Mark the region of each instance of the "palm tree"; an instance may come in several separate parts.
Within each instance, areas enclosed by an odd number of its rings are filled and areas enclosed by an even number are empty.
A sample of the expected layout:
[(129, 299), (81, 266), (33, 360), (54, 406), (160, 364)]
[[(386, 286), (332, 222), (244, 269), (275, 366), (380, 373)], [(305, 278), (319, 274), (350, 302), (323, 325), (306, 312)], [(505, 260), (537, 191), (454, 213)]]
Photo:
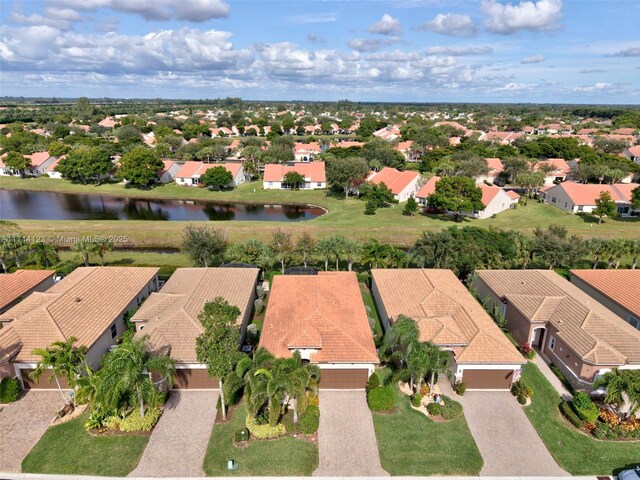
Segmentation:
[(354, 262), (359, 260), (361, 256), (362, 252), (362, 248), (359, 242), (349, 239), (345, 239), (343, 247), (343, 252), (346, 256), (348, 267), (348, 271), (352, 271), (353, 266)]
[(89, 266), (90, 255), (97, 253), (98, 249), (98, 246), (96, 242), (90, 240), (82, 239), (72, 245), (72, 251), (76, 252), (82, 259), (84, 261), (85, 267)]
[(402, 250), (396, 247), (391, 246), (388, 250), (387, 263), (391, 266), (395, 268), (402, 268), (406, 264), (407, 260), (407, 254)]
[(430, 364), (429, 370), (431, 375), (430, 382), (430, 389), (431, 393), (433, 390), (435, 379), (435, 373), (442, 373), (446, 372), (449, 366), (450, 362), (450, 357), (448, 353), (436, 345), (427, 342), (427, 346), (429, 350)]
[(432, 366), (432, 359), (430, 350), (424, 343), (415, 342), (411, 344), (407, 357), (407, 367), (410, 373), (411, 389), (413, 390), (415, 385), (415, 391), (419, 392), (424, 378), (431, 370)]
[(70, 388), (74, 389), (76, 385), (80, 366), (84, 364), (86, 354), (89, 349), (85, 346), (75, 347), (77, 339), (73, 336), (64, 341), (58, 341), (45, 348), (38, 348), (33, 350), (33, 354), (41, 357), (35, 369), (31, 372), (30, 376), (36, 381), (47, 371), (52, 371), (49, 380), (54, 379), (59, 391), (65, 402), (69, 402), (63, 391), (59, 379), (60, 377), (64, 378)]
[(331, 248), (332, 254), (335, 258), (336, 266), (336, 271), (340, 270), (339, 269), (339, 262), (341, 257), (344, 253), (345, 245), (347, 241), (345, 237), (337, 235), (330, 237), (331, 243)]
[(608, 264), (607, 268), (611, 268), (615, 264), (615, 268), (617, 269), (623, 256), (627, 253), (628, 246), (626, 240), (622, 239), (614, 239), (607, 241), (606, 250), (608, 256)]
[(105, 253), (112, 251), (114, 247), (114, 243), (106, 238), (104, 239), (96, 240), (94, 249), (99, 256), (101, 260), (101, 265), (104, 266), (104, 259)]
[(600, 261), (602, 256), (606, 253), (607, 241), (602, 239), (594, 238), (588, 240), (586, 245), (589, 252), (594, 258), (593, 265), (593, 269), (596, 269)]
[(379, 264), (386, 268), (390, 255), (390, 246), (379, 242), (375, 239), (371, 239), (363, 245), (362, 262), (365, 263), (369, 262), (372, 268), (378, 268)]
[(145, 404), (154, 405), (157, 401), (157, 390), (152, 379), (154, 373), (164, 377), (169, 385), (175, 371), (175, 362), (168, 356), (151, 352), (147, 346), (148, 336), (135, 337), (125, 334), (120, 345), (103, 357), (100, 380), (95, 397), (98, 404), (103, 405), (109, 410), (120, 412), (124, 408), (134, 408), (138, 405), (142, 418), (145, 414)]
[(600, 376), (594, 383), (594, 390), (602, 387), (606, 388), (605, 401), (610, 404), (616, 405), (620, 415), (629, 416), (634, 415), (640, 407), (640, 371), (634, 370), (620, 370), (616, 368)]
[(407, 359), (407, 355), (410, 347), (413, 343), (418, 342), (420, 333), (416, 321), (403, 315), (399, 315), (392, 326), (388, 330), (385, 335), (381, 349), (381, 353), (386, 355), (397, 363), (406, 363)]
[(59, 257), (56, 249), (54, 245), (42, 242), (35, 242), (30, 247), (31, 251), (30, 256), (33, 261), (35, 261), (38, 266), (47, 268), (54, 264), (59, 262)]
[(631, 269), (636, 269), (640, 255), (640, 239), (635, 239), (637, 240), (632, 240), (628, 241), (628, 248), (629, 252), (632, 256), (632, 264)]
[(324, 261), (325, 271), (329, 270), (328, 269), (328, 264), (330, 259), (333, 254), (334, 249), (333, 242), (331, 238), (323, 238), (318, 241), (315, 248), (316, 249), (316, 253), (322, 257)]
[(2, 265), (5, 272), (7, 272), (6, 260), (4, 259), (13, 257), (16, 266), (21, 267), (21, 256), (28, 248), (28, 244), (25, 238), (20, 235), (6, 235), (1, 237), (0, 238), (0, 256), (2, 259)]

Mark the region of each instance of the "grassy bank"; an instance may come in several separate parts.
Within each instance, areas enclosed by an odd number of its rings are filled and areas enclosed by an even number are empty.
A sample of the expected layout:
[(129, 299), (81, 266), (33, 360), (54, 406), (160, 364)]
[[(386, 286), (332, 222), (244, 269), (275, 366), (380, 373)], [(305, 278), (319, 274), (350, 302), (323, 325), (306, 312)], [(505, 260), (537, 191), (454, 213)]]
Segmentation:
[[(3, 176), (0, 180), (0, 188), (91, 194), (103, 194), (144, 198), (193, 199), (228, 202), (281, 203), (307, 203), (321, 206), (327, 209), (327, 214), (312, 220), (294, 223), (247, 221), (207, 222), (228, 229), (230, 241), (241, 241), (251, 238), (263, 239), (277, 228), (283, 228), (294, 233), (307, 231), (318, 238), (338, 234), (361, 240), (372, 238), (403, 247), (411, 246), (420, 233), (426, 230), (435, 231), (454, 225), (469, 225), (519, 230), (531, 234), (535, 228), (556, 224), (565, 225), (572, 233), (583, 237), (620, 238), (635, 238), (640, 224), (638, 220), (611, 220), (599, 225), (594, 219), (570, 215), (552, 206), (531, 202), (528, 206), (503, 212), (496, 217), (483, 220), (466, 219), (457, 224), (445, 217), (418, 215), (412, 217), (402, 216), (402, 205), (378, 210), (375, 216), (364, 215), (364, 202), (356, 199), (347, 200), (333, 196), (324, 191), (295, 191), (262, 190), (260, 182), (245, 184), (228, 192), (211, 192), (205, 189), (182, 187), (172, 184), (142, 191), (115, 184), (97, 186), (76, 184), (63, 180), (44, 178), (24, 179)], [(82, 221), (18, 220), (26, 235), (48, 238), (88, 236), (106, 236), (117, 235), (127, 237), (119, 248), (145, 247), (177, 247), (180, 243), (181, 231), (189, 222), (86, 220)]]

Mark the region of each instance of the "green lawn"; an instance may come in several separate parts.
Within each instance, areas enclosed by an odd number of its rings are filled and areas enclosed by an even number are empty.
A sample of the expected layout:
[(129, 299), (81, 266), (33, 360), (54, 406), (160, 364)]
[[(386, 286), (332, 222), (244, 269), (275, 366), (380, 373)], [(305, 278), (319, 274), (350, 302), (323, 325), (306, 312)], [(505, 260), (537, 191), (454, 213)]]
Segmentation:
[[(193, 267), (193, 264), (186, 254), (178, 253), (167, 253), (149, 252), (142, 250), (136, 251), (114, 251), (105, 253), (105, 265), (146, 265), (165, 266), (188, 267)], [(68, 250), (60, 250), (59, 255), (61, 261), (73, 261), (82, 262), (75, 253)], [(92, 264), (99, 265), (99, 257), (95, 255), (90, 258)]]
[[(246, 410), (241, 402), (233, 412), (232, 417), (228, 423), (216, 423), (213, 429), (205, 457), (203, 468), (208, 476), (310, 476), (318, 465), (318, 447), (304, 440), (288, 437), (279, 439), (253, 442), (244, 450), (235, 447), (232, 442), (234, 434), (245, 427)], [(239, 465), (239, 469), (234, 471), (227, 470), (227, 462), (231, 458)]]
[(136, 467), (149, 440), (149, 436), (112, 436), (94, 437), (87, 433), (83, 426), (89, 414), (85, 413), (79, 417), (66, 423), (49, 428), (36, 445), (22, 462), (22, 471), (28, 473), (109, 476), (126, 476)]
[[(464, 416), (452, 421), (441, 423), (434, 422), (421, 413), (410, 408), (408, 397), (400, 393), (394, 384), (397, 410), (389, 415), (372, 413), (376, 432), (382, 467), (392, 476), (478, 475), (483, 465), (483, 460), (466, 422)], [(383, 371), (381, 378), (385, 375)]]
[(610, 475), (622, 468), (640, 464), (640, 442), (621, 442), (596, 440), (579, 432), (562, 417), (557, 406), (562, 402), (557, 392), (533, 363), (529, 363), (524, 367), (523, 380), (534, 389), (531, 406), (525, 408), (525, 412), (543, 440), (546, 446), (561, 467), (573, 475)]
[[(340, 196), (333, 196), (324, 191), (297, 191), (263, 190), (260, 182), (247, 183), (231, 191), (213, 192), (199, 188), (190, 188), (169, 184), (142, 191), (116, 184), (108, 184), (99, 186), (75, 184), (65, 180), (42, 178), (21, 179), (14, 177), (1, 177), (0, 188), (130, 196), (145, 198), (185, 198), (216, 201), (270, 203), (306, 203), (323, 206), (329, 212), (325, 215), (310, 221), (289, 223), (245, 221), (239, 222), (207, 222), (228, 229), (230, 241), (235, 241), (256, 238), (262, 239), (276, 228), (283, 227), (296, 234), (305, 230), (319, 237), (341, 234), (360, 240), (373, 238), (402, 247), (410, 247), (421, 232), (427, 230), (439, 230), (455, 224), (448, 217), (416, 215), (412, 217), (402, 216), (402, 205), (381, 209), (373, 216), (364, 215), (364, 202), (356, 199), (346, 200)], [(84, 221), (66, 221), (22, 220), (18, 222), (27, 234), (44, 236), (121, 235), (128, 237), (127, 246), (179, 247), (181, 231), (188, 222), (88, 220)], [(530, 234), (538, 226), (544, 227), (554, 223), (564, 224), (572, 233), (585, 237), (630, 238), (637, 236), (638, 220), (609, 220), (600, 225), (592, 220), (568, 214), (553, 206), (530, 202), (528, 206), (504, 212), (493, 218), (482, 220), (467, 219), (457, 224), (514, 229)]]

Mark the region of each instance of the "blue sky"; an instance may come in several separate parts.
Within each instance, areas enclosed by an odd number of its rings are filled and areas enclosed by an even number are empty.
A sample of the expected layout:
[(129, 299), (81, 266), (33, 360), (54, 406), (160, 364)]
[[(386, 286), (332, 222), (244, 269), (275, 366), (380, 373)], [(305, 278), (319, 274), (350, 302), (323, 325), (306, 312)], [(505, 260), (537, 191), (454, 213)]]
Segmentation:
[(247, 99), (286, 100), (437, 101), (496, 102), (640, 103), (640, 0), (472, 0), (321, 1), (145, 0), (65, 0), (19, 1), (1, 0), (0, 57), (2, 95), (174, 98), (209, 98), (237, 96)]

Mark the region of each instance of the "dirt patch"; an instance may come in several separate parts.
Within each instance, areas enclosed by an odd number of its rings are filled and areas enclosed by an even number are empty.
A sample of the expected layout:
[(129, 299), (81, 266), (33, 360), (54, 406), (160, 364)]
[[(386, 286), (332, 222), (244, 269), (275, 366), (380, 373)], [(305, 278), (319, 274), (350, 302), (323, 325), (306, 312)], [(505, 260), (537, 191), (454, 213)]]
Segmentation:
[[(82, 415), (85, 411), (87, 407), (87, 403), (83, 405), (79, 405), (74, 408), (69, 405), (66, 406), (61, 410), (53, 421), (51, 426), (62, 424), (74, 419)], [(71, 410), (69, 411), (68, 407), (71, 407)]]

